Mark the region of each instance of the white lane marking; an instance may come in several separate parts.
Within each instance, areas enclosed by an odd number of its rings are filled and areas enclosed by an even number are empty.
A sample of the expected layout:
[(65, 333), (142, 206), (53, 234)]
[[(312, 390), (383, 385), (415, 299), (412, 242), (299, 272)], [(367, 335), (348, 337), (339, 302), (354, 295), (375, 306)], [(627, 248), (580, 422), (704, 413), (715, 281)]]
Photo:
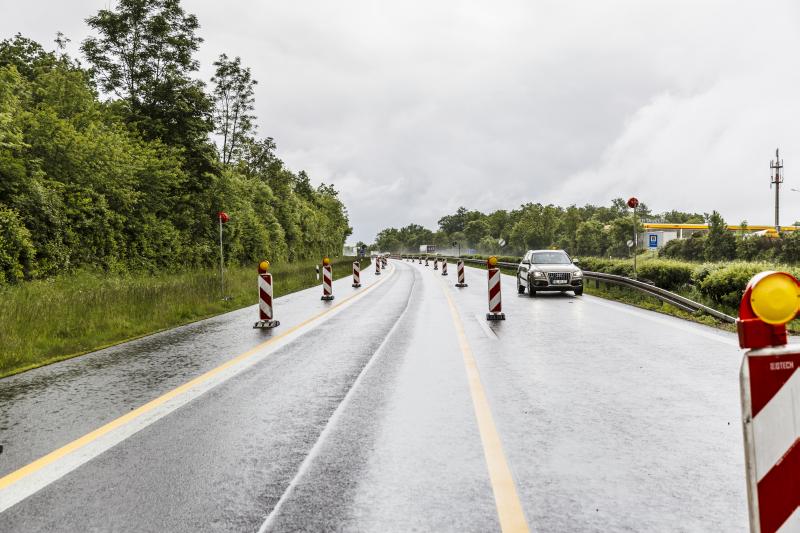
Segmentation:
[(309, 469), (314, 459), (319, 455), (324, 442), (347, 406), (351, 402), (355, 392), (366, 375), (379, 358), (384, 348), (407, 313), (413, 296), (413, 291), (416, 285), (416, 276), (414, 276), (406, 305), (389, 331), (361, 371), (340, 403), (325, 425), (318, 438), (304, 459), (295, 475), (274, 507), (260, 527), (257, 533), (264, 533), (272, 527), (279, 512), (286, 503), (299, 482)]
[(477, 314), (473, 315), (477, 322), (480, 327), (487, 337), (492, 340), (498, 340), (497, 336), (486, 323), (486, 319)]
[[(304, 324), (276, 339), (262, 349), (252, 349), (237, 357), (256, 351), (251, 355), (226, 368), (209, 370), (213, 375), (140, 415), (72, 450), (54, 460), (47, 465), (22, 475), (0, 491), (0, 513), (27, 498), (128, 438), (238, 374), (262, 361), (276, 351), (284, 347), (302, 335), (340, 313), (362, 298), (369, 291), (361, 291), (322, 314), (314, 317)], [(17, 473), (29, 469), (33, 462), (2, 478), (16, 477)], [(168, 392), (153, 401), (171, 394)], [(368, 287), (377, 286), (380, 280)]]

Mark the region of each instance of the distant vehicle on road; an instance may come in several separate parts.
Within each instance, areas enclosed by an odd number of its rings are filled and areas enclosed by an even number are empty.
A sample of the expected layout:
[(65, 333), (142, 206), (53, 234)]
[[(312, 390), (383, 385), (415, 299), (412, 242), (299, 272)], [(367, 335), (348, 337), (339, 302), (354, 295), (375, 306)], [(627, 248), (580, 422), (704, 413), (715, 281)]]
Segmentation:
[(534, 297), (538, 291), (558, 291), (562, 292), (573, 291), (576, 296), (583, 295), (583, 272), (577, 265), (580, 261), (571, 259), (564, 250), (528, 250), (518, 267), (517, 278), (517, 288), (519, 294), (523, 294), (527, 288), (530, 297)]

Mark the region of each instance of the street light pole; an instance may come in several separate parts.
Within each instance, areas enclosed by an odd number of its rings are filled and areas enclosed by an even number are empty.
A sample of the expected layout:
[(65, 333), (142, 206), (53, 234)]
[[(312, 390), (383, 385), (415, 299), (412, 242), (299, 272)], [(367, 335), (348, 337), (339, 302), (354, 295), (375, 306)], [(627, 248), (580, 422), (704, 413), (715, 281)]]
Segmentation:
[(628, 206), (633, 209), (633, 244), (634, 242), (633, 251), (633, 278), (637, 280), (637, 275), (636, 271), (637, 267), (636, 263), (637, 259), (638, 243), (638, 236), (636, 218), (636, 209), (640, 203), (636, 197), (631, 197), (627, 202)]

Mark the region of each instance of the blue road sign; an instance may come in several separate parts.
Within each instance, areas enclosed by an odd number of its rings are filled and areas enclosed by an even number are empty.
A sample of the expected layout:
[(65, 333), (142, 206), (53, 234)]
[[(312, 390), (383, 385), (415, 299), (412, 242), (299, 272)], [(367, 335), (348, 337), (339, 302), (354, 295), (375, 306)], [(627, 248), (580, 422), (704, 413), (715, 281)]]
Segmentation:
[(656, 234), (650, 234), (648, 235), (649, 239), (649, 248), (657, 248), (658, 246), (658, 235)]

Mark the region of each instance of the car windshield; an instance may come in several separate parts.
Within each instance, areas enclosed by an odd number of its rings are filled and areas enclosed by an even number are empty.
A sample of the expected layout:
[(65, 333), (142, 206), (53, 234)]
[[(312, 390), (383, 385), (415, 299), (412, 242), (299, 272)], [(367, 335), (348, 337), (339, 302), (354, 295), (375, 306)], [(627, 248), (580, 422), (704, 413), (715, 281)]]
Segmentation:
[(569, 264), (570, 260), (566, 253), (558, 251), (551, 252), (535, 252), (531, 261), (535, 264)]

